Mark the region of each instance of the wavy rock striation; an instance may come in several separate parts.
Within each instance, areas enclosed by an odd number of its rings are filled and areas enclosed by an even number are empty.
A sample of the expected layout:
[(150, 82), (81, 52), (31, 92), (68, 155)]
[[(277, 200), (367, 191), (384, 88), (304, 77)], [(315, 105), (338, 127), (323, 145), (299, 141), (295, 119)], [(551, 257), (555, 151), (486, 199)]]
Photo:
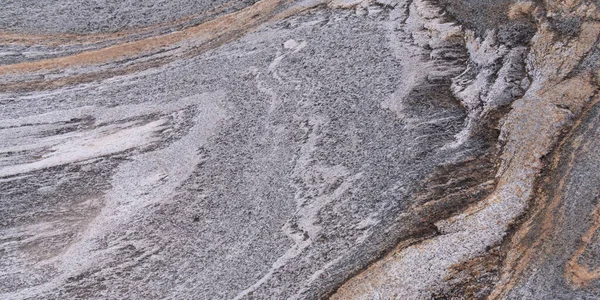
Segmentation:
[(307, 0), (94, 2), (66, 1), (10, 1), (0, 8), (0, 298), (9, 299), (593, 299), (600, 296), (598, 180), (598, 114), (600, 9), (594, 1)]

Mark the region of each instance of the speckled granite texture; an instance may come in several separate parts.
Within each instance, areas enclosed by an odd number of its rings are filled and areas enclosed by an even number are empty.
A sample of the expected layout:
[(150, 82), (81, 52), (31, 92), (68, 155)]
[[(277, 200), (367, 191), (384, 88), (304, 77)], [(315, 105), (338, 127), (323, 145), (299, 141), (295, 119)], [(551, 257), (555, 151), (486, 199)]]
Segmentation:
[(598, 299), (600, 295), (600, 178), (599, 121), (600, 3), (584, 0), (452, 0), (429, 0), (89, 1), (71, 0), (11, 1), (0, 4), (0, 299)]

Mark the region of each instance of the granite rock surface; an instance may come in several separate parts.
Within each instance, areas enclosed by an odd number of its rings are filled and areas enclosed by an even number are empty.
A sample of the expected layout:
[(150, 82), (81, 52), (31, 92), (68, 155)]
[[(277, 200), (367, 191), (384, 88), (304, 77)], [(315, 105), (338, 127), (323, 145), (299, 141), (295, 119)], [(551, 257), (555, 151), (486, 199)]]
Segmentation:
[(0, 8), (0, 299), (598, 299), (600, 295), (599, 121), (600, 4), (594, 1), (563, 0), (413, 0), (105, 1), (56, 0), (50, 1), (6, 1)]

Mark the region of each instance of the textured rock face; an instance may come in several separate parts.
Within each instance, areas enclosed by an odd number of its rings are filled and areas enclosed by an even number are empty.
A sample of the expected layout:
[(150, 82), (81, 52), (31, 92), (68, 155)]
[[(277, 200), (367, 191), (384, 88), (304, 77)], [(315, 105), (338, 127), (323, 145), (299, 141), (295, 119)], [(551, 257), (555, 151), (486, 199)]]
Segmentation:
[(0, 279), (2, 299), (532, 299), (594, 299), (600, 296), (598, 187), (598, 72), (600, 21), (599, 4), (589, 1), (435, 1), (431, 0), (183, 1), (88, 1), (10, 2), (0, 8)]

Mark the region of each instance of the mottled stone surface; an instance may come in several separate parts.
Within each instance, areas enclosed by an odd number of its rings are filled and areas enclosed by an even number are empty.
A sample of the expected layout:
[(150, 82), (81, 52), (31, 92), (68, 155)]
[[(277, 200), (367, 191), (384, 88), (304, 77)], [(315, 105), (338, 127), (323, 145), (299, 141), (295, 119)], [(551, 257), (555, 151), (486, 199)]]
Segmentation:
[[(32, 0), (18, 1), (9, 0), (4, 2), (0, 10), (0, 29), (16, 32), (24, 32), (36, 34), (45, 33), (86, 33), (111, 32), (128, 29), (150, 26), (177, 20), (182, 18), (201, 14), (226, 4), (231, 1), (223, 0), (207, 0), (193, 1), (189, 0), (169, 1), (164, 0), (148, 1), (125, 0), (127, 1), (103, 0), (86, 1), (82, 0), (66, 1), (55, 0), (45, 1), (36, 1)], [(239, 2), (252, 4), (252, 0)]]
[(558, 299), (598, 299), (600, 295), (598, 264), (599, 239), (598, 232), (600, 225), (598, 206), (598, 197), (600, 193), (600, 179), (597, 172), (600, 160), (597, 150), (600, 139), (597, 120), (600, 106), (596, 103), (585, 114), (575, 129), (556, 152), (552, 162), (555, 169), (540, 186), (540, 199), (545, 205), (540, 210), (536, 210), (531, 219), (522, 230), (524, 233), (518, 249), (527, 253), (522, 258), (522, 265), (517, 269), (520, 279), (509, 282), (510, 287), (504, 295), (508, 299), (536, 298), (541, 299), (549, 298)]
[(0, 11), (0, 298), (7, 299), (589, 299), (598, 297), (598, 217), (597, 142), (598, 43), (600, 12), (594, 3), (583, 1), (431, 1), (427, 0), (237, 1), (63, 1), (9, 1)]

